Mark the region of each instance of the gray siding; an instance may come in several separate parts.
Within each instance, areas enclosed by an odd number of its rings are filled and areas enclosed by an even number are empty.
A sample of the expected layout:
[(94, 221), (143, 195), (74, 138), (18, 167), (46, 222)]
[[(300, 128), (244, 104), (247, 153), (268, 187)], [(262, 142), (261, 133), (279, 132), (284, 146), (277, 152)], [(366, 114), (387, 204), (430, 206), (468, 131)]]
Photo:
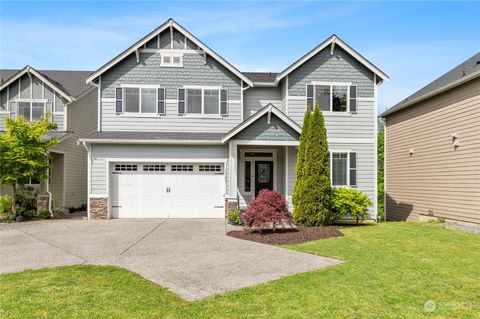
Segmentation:
[(324, 49), (301, 66), (289, 74), (289, 96), (306, 96), (306, 85), (312, 81), (341, 82), (352, 82), (353, 85), (358, 85), (358, 97), (373, 97), (374, 93), (373, 73), (342, 49), (335, 46), (334, 54), (330, 55), (330, 49)]
[(228, 90), (229, 100), (240, 100), (240, 79), (211, 57), (207, 57), (207, 63), (205, 64), (203, 55), (198, 53), (184, 53), (183, 68), (169, 67), (160, 67), (161, 57), (160, 53), (140, 53), (140, 63), (136, 62), (135, 53), (129, 56), (102, 75), (101, 79), (102, 83), (102, 98), (114, 98), (114, 93), (115, 87), (125, 84), (142, 84), (159, 85), (166, 88), (167, 99), (177, 99), (178, 89), (185, 85), (221, 86)]
[[(357, 153), (357, 189), (366, 193), (374, 204), (376, 202), (375, 189), (376, 180), (375, 179), (375, 166), (376, 156), (374, 148), (374, 144), (337, 144), (329, 143), (329, 147), (330, 151), (341, 150), (349, 150)], [(370, 218), (376, 218), (376, 214), (375, 207), (371, 207), (369, 211), (370, 213)]]
[(115, 99), (103, 99), (102, 104), (102, 131), (159, 131), (170, 132), (174, 131), (181, 132), (227, 132), (237, 125), (241, 122), (240, 101), (230, 101), (228, 105), (229, 109), (229, 116), (214, 116), (210, 117), (192, 116), (187, 115), (183, 116), (178, 115), (178, 104), (176, 100), (167, 100), (166, 107), (166, 115), (150, 117), (117, 115), (115, 112)]
[(46, 100), (46, 110), (49, 112), (53, 112), (54, 104), (61, 105), (53, 115), (52, 113), (52, 120), (58, 124), (58, 131), (64, 131), (64, 117), (63, 102), (56, 94), (56, 93), (40, 80), (32, 74), (32, 81), (27, 75), (23, 75), (20, 79), (15, 81), (1, 91), (1, 98), (2, 108), (0, 108), (0, 131), (5, 129), (4, 124), (4, 118), (16, 118), (17, 112), (16, 99), (42, 99)]
[[(327, 129), (327, 134), (328, 138), (369, 138), (374, 139), (376, 126), (376, 122), (375, 105), (373, 99), (363, 99), (359, 98), (357, 102), (358, 113), (348, 113), (340, 114), (324, 113), (325, 124)], [(303, 125), (303, 119), (306, 108), (306, 100), (290, 99), (288, 108), (289, 110), (289, 117), (296, 121), (299, 125)]]
[(86, 136), (91, 132), (96, 130), (97, 106), (97, 98), (98, 94), (96, 88), (68, 106), (67, 105), (68, 128), (73, 134), (57, 145), (52, 151), (59, 151), (65, 153), (65, 195), (64, 202), (65, 207), (78, 207), (83, 204), (87, 204), (87, 153), (83, 145), (77, 145), (78, 139)]
[(92, 146), (91, 186), (91, 194), (104, 195), (107, 193), (107, 181), (108, 175), (106, 162), (105, 158), (118, 158), (120, 163), (123, 159), (134, 158), (170, 159), (180, 158), (185, 159), (196, 159), (213, 158), (228, 159), (228, 146), (222, 145), (201, 146), (155, 145), (104, 145), (98, 144)]
[[(206, 58), (208, 63), (204, 64), (204, 56), (196, 53), (184, 53), (184, 68), (160, 67), (160, 54), (141, 54), (141, 60), (138, 64), (134, 55), (127, 58), (102, 76), (102, 131), (147, 131), (151, 130), (158, 131), (203, 131), (207, 130), (221, 132), (227, 132), (241, 122), (240, 86), (241, 82), (237, 77), (223, 66), (210, 57)], [(152, 117), (132, 117), (120, 115), (115, 113), (114, 88), (122, 84), (142, 84), (159, 85), (166, 88), (167, 103), (166, 116)], [(228, 90), (229, 108), (229, 116), (178, 116), (178, 89), (185, 85), (219, 86)]]
[(267, 119), (267, 113), (249, 126), (233, 137), (233, 139), (244, 140), (253, 140), (288, 141), (298, 141), (299, 137), (299, 133), (293, 129), (283, 121), (273, 114), (271, 115), (270, 124), (268, 124)]
[(272, 88), (254, 87), (256, 88), (251, 88), (244, 91), (244, 98), (243, 96), (244, 104), (244, 119), (246, 119), (257, 112), (261, 108), (271, 103), (276, 107), (282, 110), (282, 103), (281, 88), (278, 87)]
[[(374, 188), (375, 182), (375, 164), (376, 156), (373, 144), (339, 144), (329, 143), (329, 147), (330, 151), (349, 150), (357, 153), (358, 168), (357, 171), (357, 189), (366, 193), (375, 204), (375, 192)], [(297, 150), (293, 147), (288, 147), (288, 181), (288, 194), (286, 198), (289, 203), (290, 210), (294, 207), (291, 202), (291, 196), (293, 191), (296, 175), (295, 171)], [(375, 207), (370, 207), (370, 218), (376, 218)]]
[(57, 130), (60, 131), (64, 131), (64, 114), (63, 112), (59, 113), (56, 112), (52, 114), (52, 121), (56, 123), (57, 125)]

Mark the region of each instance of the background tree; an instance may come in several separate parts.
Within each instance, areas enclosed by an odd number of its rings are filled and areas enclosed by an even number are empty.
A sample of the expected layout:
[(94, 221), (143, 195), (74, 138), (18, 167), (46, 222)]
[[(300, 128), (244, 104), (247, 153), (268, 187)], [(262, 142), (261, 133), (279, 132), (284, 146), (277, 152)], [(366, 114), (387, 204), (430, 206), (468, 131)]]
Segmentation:
[(57, 138), (47, 139), (44, 136), (56, 128), (56, 123), (48, 122), (48, 114), (45, 114), (39, 121), (28, 121), (21, 115), (15, 120), (7, 118), (5, 121), (6, 132), (0, 135), (0, 167), (1, 171), (0, 178), (0, 182), (4, 185), (10, 185), (13, 189), (13, 198), (12, 211), (16, 215), (16, 202), (17, 186), (24, 186), (27, 181), (31, 178), (42, 180), (48, 179), (47, 170), (50, 165), (50, 157), (47, 150), (58, 143)]
[(330, 205), (331, 190), (330, 177), (329, 153), (327, 139), (327, 134), (323, 116), (317, 103), (308, 123), (303, 127), (302, 132), (303, 137), (300, 141), (299, 151), (303, 147), (302, 161), (299, 167), (297, 167), (297, 180), (294, 187), (295, 199), (293, 215), (295, 224), (307, 226), (316, 226), (328, 224), (331, 218)]
[(384, 208), (384, 129), (384, 120), (378, 120), (377, 148), (377, 203), (378, 215), (380, 219), (383, 219), (385, 215)]

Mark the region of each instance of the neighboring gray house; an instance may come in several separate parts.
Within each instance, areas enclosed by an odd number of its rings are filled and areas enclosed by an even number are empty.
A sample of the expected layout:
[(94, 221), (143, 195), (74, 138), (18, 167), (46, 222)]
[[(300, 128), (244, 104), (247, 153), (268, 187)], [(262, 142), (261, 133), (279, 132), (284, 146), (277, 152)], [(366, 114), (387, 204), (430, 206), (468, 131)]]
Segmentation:
[[(77, 145), (78, 139), (87, 135), (96, 129), (97, 107), (97, 88), (84, 81), (92, 71), (68, 71), (36, 70), (29, 66), (19, 70), (0, 70), (1, 83), (0, 88), (0, 131), (5, 131), (4, 122), (5, 118), (15, 118), (21, 114), (30, 120), (36, 120), (46, 112), (51, 113), (51, 118), (58, 126), (57, 130), (49, 135), (59, 138), (59, 144), (50, 150), (52, 157), (52, 166), (49, 182), (41, 182), (30, 179), (29, 184), (40, 189), (42, 193), (50, 193), (51, 208), (55, 210), (67, 207), (79, 207), (87, 204), (87, 153), (84, 147)], [(11, 193), (11, 187), (3, 186), (0, 190), (0, 194)]]
[[(305, 111), (316, 103), (321, 105), (326, 122), (331, 159), (332, 184), (350, 186), (364, 191), (376, 204), (376, 128), (377, 86), (389, 77), (336, 36), (332, 36), (280, 73), (242, 73), (195, 37), (175, 21), (170, 19), (89, 76), (85, 82), (98, 86), (98, 119), (96, 132), (80, 140), (88, 150), (88, 170), (89, 218), (210, 218), (223, 217), (225, 212), (238, 206), (244, 209), (262, 187), (279, 190), (290, 203), (294, 182), (298, 141)], [(370, 210), (370, 219), (377, 219), (376, 206)]]

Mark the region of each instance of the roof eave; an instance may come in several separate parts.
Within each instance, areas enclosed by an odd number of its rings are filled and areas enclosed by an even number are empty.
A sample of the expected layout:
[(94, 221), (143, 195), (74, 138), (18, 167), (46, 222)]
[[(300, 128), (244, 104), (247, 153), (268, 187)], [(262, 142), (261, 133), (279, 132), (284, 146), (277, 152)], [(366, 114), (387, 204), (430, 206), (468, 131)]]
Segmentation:
[(281, 111), (272, 104), (270, 103), (258, 111), (253, 115), (246, 120), (235, 127), (231, 130), (222, 138), (221, 143), (225, 143), (256, 121), (269, 112), (272, 112), (283, 121), (293, 129), (301, 135), (302, 129), (300, 126), (287, 116)]
[(480, 76), (480, 70), (478, 70), (457, 80), (437, 89), (417, 98), (396, 107), (395, 106), (388, 110), (387, 110), (378, 116), (380, 118), (387, 116), (396, 112), (404, 109), (415, 104), (423, 101), (436, 95), (444, 92), (457, 86), (476, 78)]
[(92, 74), (86, 79), (86, 83), (91, 83), (95, 80), (102, 74), (109, 69), (132, 53), (139, 49), (143, 45), (149, 41), (151, 37), (162, 32), (167, 28), (171, 26), (174, 27), (186, 35), (194, 43), (208, 54), (220, 62), (229, 70), (246, 83), (251, 86), (253, 86), (253, 82), (244, 75), (232, 65), (202, 42), (199, 40), (192, 34), (171, 18), (163, 24), (148, 34), (124, 51), (118, 55)]
[(31, 73), (42, 81), (48, 84), (52, 89), (58, 93), (63, 97), (69, 102), (71, 102), (75, 101), (75, 98), (71, 96), (66, 92), (62, 90), (61, 90), (42, 74), (29, 65), (25, 66), (25, 67), (14, 74), (0, 85), (0, 90), (2, 90), (9, 85), (14, 81), (22, 76), (27, 73)]
[(190, 145), (219, 145), (223, 143), (219, 140), (176, 140), (154, 139), (125, 139), (103, 138), (80, 138), (78, 142), (83, 142), (93, 144), (168, 144), (175, 145), (173, 144)]
[[(390, 78), (383, 72), (370, 62), (358, 53), (352, 48), (342, 40), (335, 35), (333, 35), (313, 49), (301, 58), (292, 64), (279, 74), (276, 79), (275, 83), (278, 84), (279, 81), (310, 59), (318, 53), (333, 43), (334, 45), (338, 45), (375, 74), (383, 81), (388, 82)], [(381, 82), (378, 83), (381, 84)]]

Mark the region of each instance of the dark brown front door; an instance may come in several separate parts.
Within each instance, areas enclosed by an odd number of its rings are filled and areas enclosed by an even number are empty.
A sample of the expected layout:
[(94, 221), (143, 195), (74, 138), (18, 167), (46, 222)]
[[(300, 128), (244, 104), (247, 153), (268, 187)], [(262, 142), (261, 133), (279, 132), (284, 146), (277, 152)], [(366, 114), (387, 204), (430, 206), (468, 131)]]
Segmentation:
[(257, 196), (260, 190), (265, 189), (273, 189), (273, 161), (255, 161), (255, 196)]

